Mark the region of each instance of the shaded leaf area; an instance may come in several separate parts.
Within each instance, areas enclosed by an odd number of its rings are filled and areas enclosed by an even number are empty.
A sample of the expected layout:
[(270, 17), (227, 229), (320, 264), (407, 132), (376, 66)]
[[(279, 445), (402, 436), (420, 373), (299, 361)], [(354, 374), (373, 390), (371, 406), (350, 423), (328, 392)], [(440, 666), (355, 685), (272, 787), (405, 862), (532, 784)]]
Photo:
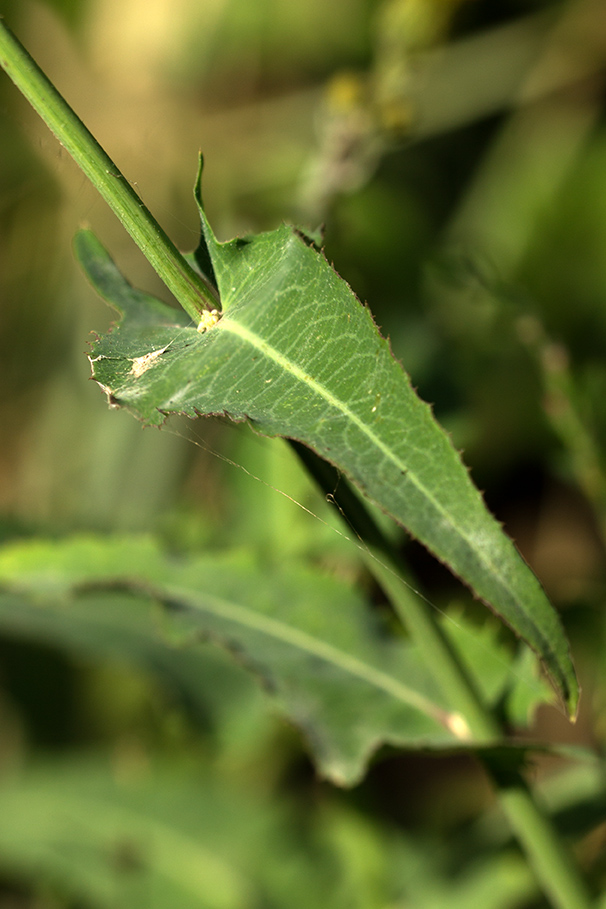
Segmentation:
[(435, 836), (410, 837), (375, 822), (339, 803), (309, 805), (307, 830), (292, 822), (292, 806), (263, 803), (249, 790), (225, 783), (208, 768), (196, 778), (174, 765), (131, 764), (116, 752), (111, 763), (99, 758), (45, 762), (4, 777), (0, 786), (0, 870), (16, 879), (34, 880), (39, 889), (101, 909), (125, 905), (137, 909), (159, 909), (165, 906), (202, 909), (302, 909), (323, 905), (353, 909), (381, 909), (407, 903), (423, 909), (504, 909), (535, 894), (536, 884), (521, 857), (513, 850), (498, 851), (482, 848), (486, 841), (461, 833), (455, 850), (464, 856), (474, 851), (475, 862), (453, 867), (452, 855)]
[[(116, 658), (145, 667), (176, 691), (193, 712), (204, 716), (220, 687), (222, 711), (242, 700), (244, 672), (251, 673), (281, 713), (301, 730), (320, 773), (338, 784), (352, 785), (361, 778), (373, 753), (383, 744), (412, 748), (452, 749), (463, 744), (448, 729), (461, 727), (410, 642), (393, 637), (368, 609), (358, 593), (345, 582), (292, 564), (279, 569), (244, 555), (215, 553), (201, 557), (179, 558), (167, 555), (151, 537), (78, 537), (63, 541), (15, 543), (0, 550), (0, 630), (5, 634), (33, 639), (98, 658)], [(549, 696), (549, 688), (536, 677), (536, 661), (526, 649), (513, 659), (498, 639), (497, 625), (478, 630), (461, 617), (445, 621), (445, 633), (478, 682), (486, 702), (501, 708), (510, 722), (524, 726), (535, 706)], [(228, 671), (207, 642), (216, 643), (243, 668), (242, 678)]]
[[(332, 577), (290, 566), (285, 571), (256, 564), (246, 556), (216, 554), (185, 560), (166, 557), (150, 538), (100, 540), (88, 538), (56, 543), (33, 542), (5, 548), (0, 555), (0, 627), (14, 633), (33, 634), (77, 648), (110, 651), (157, 666), (189, 687), (196, 684), (195, 652), (199, 641), (208, 639), (226, 648), (256, 677), (286, 717), (302, 730), (320, 772), (338, 784), (352, 784), (360, 778), (372, 753), (383, 743), (410, 747), (451, 745), (457, 742), (448, 730), (452, 715), (428, 672), (422, 667), (412, 646), (388, 635), (353, 589)], [(174, 664), (184, 657), (184, 665), (174, 670)]]
[(159, 609), (146, 594), (117, 589), (80, 595), (48, 595), (34, 589), (29, 593), (4, 593), (0, 581), (0, 631), (3, 636), (26, 640), (60, 649), (78, 658), (116, 662), (137, 667), (151, 674), (160, 684), (171, 702), (181, 705), (196, 724), (220, 734), (225, 725), (237, 720), (243, 711), (260, 719), (265, 706), (257, 687), (251, 684), (250, 674), (212, 644), (178, 648), (167, 646), (166, 637), (159, 628)]
[[(111, 769), (100, 761), (68, 760), (36, 768), (4, 781), (0, 789), (0, 866), (13, 874), (34, 875), (42, 886), (52, 883), (58, 891), (94, 906), (164, 907), (177, 906), (187, 909), (240, 909), (264, 905), (267, 894), (262, 868), (271, 869), (271, 862), (264, 861), (264, 853), (277, 847), (276, 818), (244, 793), (218, 786), (216, 780), (188, 780), (176, 769), (153, 772), (147, 766), (131, 767), (117, 755)], [(314, 881), (309, 883), (308, 896), (314, 894)]]
[(112, 404), (124, 406), (148, 424), (161, 424), (168, 413), (225, 414), (235, 420), (248, 420), (261, 432), (300, 440), (342, 470), (365, 494), (423, 543), (516, 631), (541, 657), (571, 715), (576, 713), (578, 688), (565, 637), (558, 618), (538, 582), (488, 510), (448, 436), (435, 421), (428, 405), (420, 400), (369, 313), (323, 256), (294, 229), (285, 225), (268, 233), (218, 244), (201, 208), (203, 238), (196, 260), (212, 263), (224, 312), (218, 323), (201, 333), (183, 315), (135, 290), (122, 278), (104, 250), (88, 231), (76, 237), (76, 253), (97, 291), (121, 313), (121, 322), (91, 346), (92, 375), (105, 390)]
[(553, 702), (553, 691), (545, 679), (541, 677), (536, 656), (526, 645), (520, 644), (513, 655), (509, 649), (500, 639), (500, 630), (493, 616), (480, 628), (466, 620), (464, 614), (454, 612), (441, 616), (441, 627), (461, 662), (467, 669), (470, 677), (479, 682), (484, 702), (493, 706), (499, 711), (507, 724), (523, 730), (533, 719), (535, 710), (542, 704)]

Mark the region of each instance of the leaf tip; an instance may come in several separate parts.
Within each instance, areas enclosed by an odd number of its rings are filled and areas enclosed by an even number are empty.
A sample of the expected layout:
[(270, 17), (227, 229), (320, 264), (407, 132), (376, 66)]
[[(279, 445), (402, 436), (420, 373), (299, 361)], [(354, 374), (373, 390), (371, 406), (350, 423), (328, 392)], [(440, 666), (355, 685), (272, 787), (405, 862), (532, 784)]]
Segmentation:
[(74, 253), (78, 261), (82, 264), (87, 254), (91, 248), (97, 249), (100, 245), (92, 231), (88, 228), (80, 228), (75, 234), (72, 241)]
[(198, 169), (194, 189), (195, 198), (199, 206), (203, 209), (202, 192), (202, 181), (204, 166), (204, 156), (201, 149), (198, 154)]
[(574, 691), (570, 693), (567, 699), (566, 704), (569, 722), (573, 725), (575, 725), (578, 719), (580, 703), (580, 697), (581, 691), (579, 686)]

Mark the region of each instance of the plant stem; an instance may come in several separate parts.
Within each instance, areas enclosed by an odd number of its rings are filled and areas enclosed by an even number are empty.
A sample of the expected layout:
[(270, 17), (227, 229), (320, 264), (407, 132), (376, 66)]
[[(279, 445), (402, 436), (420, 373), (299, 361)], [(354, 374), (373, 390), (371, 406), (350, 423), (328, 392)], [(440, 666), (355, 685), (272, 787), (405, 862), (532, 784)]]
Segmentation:
[[(391, 559), (385, 565), (385, 557), (377, 559), (371, 549), (369, 566), (412, 636), (449, 700), (464, 719), (474, 744), (498, 743), (504, 739), (503, 731), (493, 714), (483, 701), (476, 685), (460, 662), (438, 623), (430, 606), (401, 581), (395, 571), (398, 564)], [(547, 815), (540, 809), (517, 767), (510, 769), (504, 775), (488, 749), (477, 754), (498, 795), (500, 804), (518, 841), (522, 846), (545, 893), (557, 909), (589, 909), (591, 902), (583, 881), (570, 854)], [(453, 716), (453, 731), (460, 729)]]
[(539, 806), (519, 772), (512, 773), (508, 786), (499, 781), (499, 774), (483, 760), (484, 765), (498, 792), (500, 804), (520, 845), (524, 850), (545, 894), (556, 909), (590, 909), (594, 905), (572, 855), (560, 837), (551, 820), (543, 809)]
[(436, 619), (434, 612), (427, 602), (402, 579), (402, 563), (397, 550), (382, 532), (365, 505), (345, 479), (330, 465), (301, 443), (291, 441), (290, 445), (323, 492), (334, 501), (342, 516), (364, 545), (367, 556), (367, 565), (392, 604), (402, 622), (414, 638), (451, 704), (465, 722), (466, 730), (461, 726), (458, 732), (461, 738), (471, 734), (475, 743), (493, 743), (502, 739), (502, 732), (498, 724), (484, 706), (475, 684), (453, 650)]
[[(502, 728), (483, 700), (476, 684), (460, 661), (436, 619), (434, 609), (403, 580), (401, 560), (396, 549), (383, 533), (362, 501), (338, 471), (300, 443), (290, 441), (291, 446), (321, 489), (337, 506), (344, 519), (366, 547), (368, 566), (392, 604), (457, 713), (452, 714), (452, 730), (463, 739), (468, 735), (475, 746), (501, 744), (504, 737)], [(590, 909), (592, 904), (581, 876), (568, 850), (545, 812), (539, 807), (517, 767), (504, 768), (489, 749), (478, 748), (478, 756), (497, 793), (501, 807), (518, 841), (524, 850), (545, 894), (556, 909)]]
[(195, 323), (199, 324), (201, 312), (217, 307), (218, 300), (212, 291), (186, 261), (146, 207), (133, 188), (89, 131), (6, 25), (0, 16), (0, 65), (27, 99), (106, 201), (168, 288)]

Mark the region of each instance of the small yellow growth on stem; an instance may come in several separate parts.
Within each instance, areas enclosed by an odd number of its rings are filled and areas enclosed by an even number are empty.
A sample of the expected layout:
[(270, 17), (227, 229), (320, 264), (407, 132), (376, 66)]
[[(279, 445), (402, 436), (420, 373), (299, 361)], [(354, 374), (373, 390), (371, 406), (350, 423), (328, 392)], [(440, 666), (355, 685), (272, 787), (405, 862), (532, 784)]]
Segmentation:
[(214, 326), (219, 321), (220, 315), (216, 309), (211, 310), (206, 310), (201, 313), (201, 317), (197, 329), (198, 332), (202, 333)]

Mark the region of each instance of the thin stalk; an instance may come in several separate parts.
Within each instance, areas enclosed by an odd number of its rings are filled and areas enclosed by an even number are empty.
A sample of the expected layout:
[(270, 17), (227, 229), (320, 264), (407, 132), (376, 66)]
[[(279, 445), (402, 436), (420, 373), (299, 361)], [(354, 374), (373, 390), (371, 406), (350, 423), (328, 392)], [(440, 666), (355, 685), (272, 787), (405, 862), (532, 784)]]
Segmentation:
[[(500, 724), (485, 703), (475, 682), (461, 662), (441, 629), (432, 606), (402, 580), (402, 565), (398, 551), (383, 533), (366, 506), (339, 472), (300, 443), (290, 442), (291, 446), (325, 495), (336, 504), (342, 516), (364, 545), (367, 555), (367, 564), (416, 644), (455, 711), (450, 718), (452, 731), (462, 739), (469, 738), (475, 746), (501, 743), (505, 737)], [(592, 902), (573, 858), (547, 815), (536, 802), (519, 770), (515, 766), (504, 771), (488, 748), (478, 748), (478, 756), (495, 789), (502, 809), (517, 840), (524, 850), (544, 893), (556, 909), (591, 909)]]
[(393, 606), (400, 619), (423, 652), (425, 659), (456, 712), (452, 715), (453, 731), (462, 738), (472, 736), (475, 742), (489, 743), (501, 740), (501, 729), (483, 707), (476, 686), (452, 649), (435, 617), (433, 609), (402, 579), (403, 567), (399, 553), (377, 524), (367, 507), (337, 470), (299, 442), (291, 441), (290, 445), (320, 488), (335, 504), (349, 527), (363, 543), (367, 565)]
[(5, 71), (103, 197), (173, 295), (197, 325), (202, 312), (216, 308), (218, 301), (216, 296), (180, 253), (149, 211), (128, 181), (0, 17), (0, 65)]
[[(484, 702), (474, 681), (462, 665), (436, 620), (432, 607), (402, 582), (396, 573), (397, 561), (376, 558), (370, 549), (371, 558), (367, 563), (421, 651), (434, 676), (464, 722), (460, 722), (457, 715), (451, 716), (452, 731), (464, 738), (467, 731), (474, 745), (498, 743), (504, 739), (503, 730), (493, 713)], [(512, 831), (523, 848), (545, 894), (556, 909), (588, 909), (592, 904), (583, 880), (570, 853), (547, 815), (536, 802), (519, 769), (511, 768), (504, 774), (488, 749), (478, 749), (478, 756), (497, 794), (501, 808), (508, 820)]]

